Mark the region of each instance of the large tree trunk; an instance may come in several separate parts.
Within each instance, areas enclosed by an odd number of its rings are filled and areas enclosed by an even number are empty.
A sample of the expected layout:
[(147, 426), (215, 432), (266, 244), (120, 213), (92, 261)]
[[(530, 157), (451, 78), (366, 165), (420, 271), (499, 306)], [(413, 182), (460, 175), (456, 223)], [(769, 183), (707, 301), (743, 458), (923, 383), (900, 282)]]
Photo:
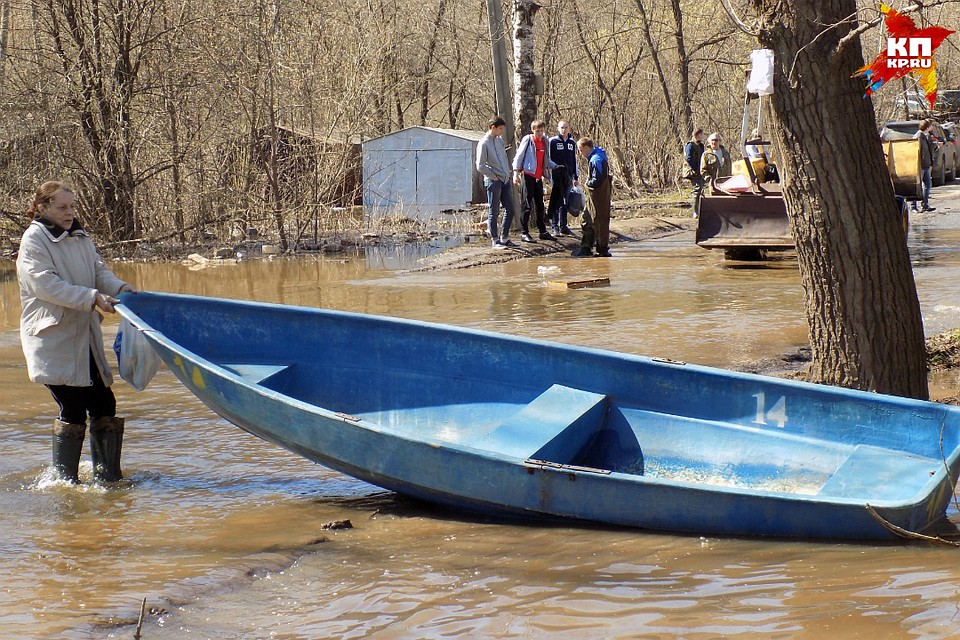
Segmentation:
[(889, 175), (885, 166), (871, 102), (864, 99), (864, 81), (850, 77), (864, 64), (859, 39), (853, 39), (838, 51), (839, 40), (857, 24), (845, 21), (858, 12), (855, 0), (753, 0), (762, 21), (759, 41), (776, 53), (773, 104), (778, 157), (784, 179), (784, 194), (796, 242), (813, 354), (812, 378), (817, 381), (866, 390), (926, 399), (928, 391), (922, 320), (910, 261)]

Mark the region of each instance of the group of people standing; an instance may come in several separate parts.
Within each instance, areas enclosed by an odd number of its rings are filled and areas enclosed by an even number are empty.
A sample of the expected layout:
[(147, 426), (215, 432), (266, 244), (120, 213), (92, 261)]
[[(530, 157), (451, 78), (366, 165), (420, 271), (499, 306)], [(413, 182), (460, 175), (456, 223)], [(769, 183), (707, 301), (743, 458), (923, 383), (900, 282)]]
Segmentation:
[(692, 133), (691, 138), (684, 146), (684, 155), (686, 163), (685, 176), (693, 184), (692, 215), (695, 219), (699, 217), (701, 195), (706, 184), (732, 175), (732, 159), (730, 153), (722, 144), (720, 135), (715, 132), (710, 134), (707, 138), (707, 146), (703, 145), (704, 133), (702, 128), (696, 127)]
[[(586, 159), (589, 170), (586, 186), (589, 193), (589, 205), (581, 215), (581, 244), (572, 254), (582, 258), (594, 255), (609, 258), (609, 226), (612, 188), (609, 166), (605, 150), (586, 137), (574, 140), (568, 120), (559, 120), (556, 137), (546, 138), (546, 124), (539, 120), (532, 122), (531, 131), (520, 141), (512, 165), (508, 159), (503, 139), (506, 123), (501, 116), (490, 119), (486, 132), (477, 145), (476, 168), (484, 177), (488, 206), (487, 228), (494, 248), (517, 246), (508, 237), (515, 214), (512, 184), (520, 188), (521, 215), (520, 220), (520, 241), (530, 243), (537, 242), (530, 233), (530, 217), (534, 217), (539, 240), (555, 240), (558, 235), (573, 235), (568, 225), (568, 216), (577, 214), (575, 208), (570, 206), (572, 194), (579, 183), (578, 153)], [(544, 206), (545, 180), (551, 181), (552, 188), (548, 208)], [(501, 220), (501, 206), (505, 212)]]

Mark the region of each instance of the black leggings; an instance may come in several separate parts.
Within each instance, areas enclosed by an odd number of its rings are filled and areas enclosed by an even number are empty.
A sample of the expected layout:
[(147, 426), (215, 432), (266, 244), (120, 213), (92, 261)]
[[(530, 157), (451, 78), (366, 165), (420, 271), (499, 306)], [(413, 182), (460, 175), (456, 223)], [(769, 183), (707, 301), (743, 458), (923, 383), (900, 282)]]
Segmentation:
[(116, 399), (110, 387), (105, 386), (101, 378), (93, 353), (91, 351), (89, 358), (90, 377), (93, 385), (81, 387), (64, 385), (46, 385), (61, 409), (59, 418), (62, 422), (76, 424), (85, 424), (88, 412), (91, 419), (102, 417), (112, 417), (116, 415)]

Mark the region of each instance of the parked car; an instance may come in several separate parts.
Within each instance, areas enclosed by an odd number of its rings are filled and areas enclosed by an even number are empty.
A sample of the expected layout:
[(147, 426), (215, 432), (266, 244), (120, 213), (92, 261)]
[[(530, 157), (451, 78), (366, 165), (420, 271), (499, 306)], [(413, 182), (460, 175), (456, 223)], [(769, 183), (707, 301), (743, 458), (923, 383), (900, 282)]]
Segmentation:
[(940, 90), (937, 95), (937, 98), (934, 105), (934, 112), (939, 119), (954, 118), (960, 115), (960, 90), (955, 89), (953, 90)]
[(945, 122), (942, 126), (948, 141), (953, 151), (955, 160), (953, 173), (947, 175), (947, 181), (951, 181), (957, 178), (957, 172), (960, 171), (960, 137), (957, 136), (960, 132), (957, 128), (957, 123), (951, 122)]
[[(932, 181), (934, 185), (938, 186), (949, 180), (954, 180), (956, 176), (958, 159), (958, 150), (956, 138), (951, 138), (940, 123), (934, 122), (932, 135), (935, 142), (940, 142), (934, 155), (934, 163), (932, 169)], [(913, 138), (919, 129), (920, 120), (901, 120), (886, 122), (880, 132), (881, 140), (886, 141), (903, 140)]]
[(960, 89), (944, 90), (939, 90), (932, 110), (924, 92), (913, 89), (896, 97), (894, 103), (894, 112), (897, 117), (913, 118), (934, 117), (941, 121), (946, 120), (960, 118)]
[(913, 117), (926, 117), (930, 112), (929, 104), (926, 98), (922, 93), (915, 91), (911, 91), (897, 96), (894, 103), (894, 115), (900, 117), (912, 118)]

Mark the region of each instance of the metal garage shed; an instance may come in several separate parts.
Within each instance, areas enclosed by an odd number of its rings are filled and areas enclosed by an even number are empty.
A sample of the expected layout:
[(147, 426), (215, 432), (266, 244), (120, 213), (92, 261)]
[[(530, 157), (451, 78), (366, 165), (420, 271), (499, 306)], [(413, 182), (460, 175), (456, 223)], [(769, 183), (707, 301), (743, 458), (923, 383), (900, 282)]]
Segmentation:
[(414, 126), (363, 142), (363, 201), (366, 215), (380, 215), (398, 213), (411, 218), (428, 219), (438, 217), (442, 211), (468, 208), (470, 203), (484, 203), (486, 199), (482, 176), (475, 168), (476, 145), (484, 134), (480, 132)]

